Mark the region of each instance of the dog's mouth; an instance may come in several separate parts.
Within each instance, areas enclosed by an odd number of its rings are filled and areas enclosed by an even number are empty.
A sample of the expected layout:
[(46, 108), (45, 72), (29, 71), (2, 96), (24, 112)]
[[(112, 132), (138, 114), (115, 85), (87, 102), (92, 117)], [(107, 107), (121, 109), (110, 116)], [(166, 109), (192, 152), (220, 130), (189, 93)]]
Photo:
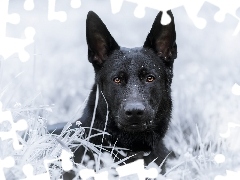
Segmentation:
[(117, 124), (119, 129), (122, 129), (126, 131), (133, 132), (137, 132), (137, 131), (139, 132), (144, 131), (149, 128), (148, 127), (151, 123), (152, 125), (152, 121), (148, 123), (146, 122), (141, 124), (139, 123), (126, 124), (119, 122)]

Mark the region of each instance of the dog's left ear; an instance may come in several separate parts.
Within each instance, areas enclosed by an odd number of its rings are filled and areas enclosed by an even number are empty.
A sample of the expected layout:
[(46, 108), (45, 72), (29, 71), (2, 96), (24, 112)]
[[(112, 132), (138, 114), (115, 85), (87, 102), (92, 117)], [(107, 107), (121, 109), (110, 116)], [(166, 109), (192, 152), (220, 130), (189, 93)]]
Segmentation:
[(171, 18), (171, 22), (167, 25), (162, 25), (161, 22), (162, 14), (164, 14), (160, 11), (156, 17), (149, 34), (148, 35), (145, 42), (143, 47), (152, 49), (158, 56), (166, 62), (172, 62), (177, 56), (177, 46), (175, 40), (176, 42), (176, 34), (175, 29), (174, 18), (172, 13), (170, 10), (166, 12), (170, 17)]
[(87, 16), (86, 25), (86, 35), (88, 47), (88, 58), (95, 68), (99, 68), (106, 59), (114, 50), (119, 49), (119, 45), (117, 43), (111, 35), (106, 26), (102, 21), (97, 14), (92, 11), (89, 11)]

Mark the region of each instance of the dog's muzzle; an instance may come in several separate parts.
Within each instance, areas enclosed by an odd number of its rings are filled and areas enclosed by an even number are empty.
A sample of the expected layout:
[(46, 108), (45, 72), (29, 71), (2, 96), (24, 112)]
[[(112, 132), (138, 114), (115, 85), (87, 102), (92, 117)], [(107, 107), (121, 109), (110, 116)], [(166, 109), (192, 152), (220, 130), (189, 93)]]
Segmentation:
[(139, 131), (143, 131), (147, 129), (149, 124), (153, 123), (152, 122), (150, 117), (151, 117), (145, 105), (141, 102), (125, 102), (121, 108), (119, 115), (119, 118), (117, 122), (119, 128), (128, 131), (132, 132)]

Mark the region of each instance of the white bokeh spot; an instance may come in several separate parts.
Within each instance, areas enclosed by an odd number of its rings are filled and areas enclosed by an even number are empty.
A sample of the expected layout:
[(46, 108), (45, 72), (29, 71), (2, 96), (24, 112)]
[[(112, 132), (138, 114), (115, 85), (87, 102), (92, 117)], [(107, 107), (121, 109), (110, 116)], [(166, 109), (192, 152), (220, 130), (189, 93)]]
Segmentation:
[(9, 156), (7, 157), (0, 163), (4, 164), (5, 169), (6, 168), (10, 168), (14, 166), (15, 165), (15, 161), (13, 157)]
[(222, 154), (216, 154), (214, 158), (215, 162), (219, 164), (222, 163), (226, 162), (225, 161), (225, 156)]
[(34, 0), (25, 0), (24, 7), (24, 8), (26, 11), (30, 11), (34, 9)]
[(96, 180), (99, 180), (108, 179), (108, 171), (104, 171), (97, 173), (92, 169), (83, 169), (79, 171), (79, 174), (82, 180), (86, 180), (92, 177)]
[(7, 21), (11, 23), (12, 24), (19, 24), (20, 20), (20, 18), (19, 14), (15, 13), (12, 13), (14, 14), (10, 14), (7, 18)]
[(28, 127), (28, 125), (26, 121), (27, 120), (21, 119), (17, 121), (14, 125), (14, 126), (18, 126), (17, 130), (18, 128), (18, 131), (23, 131), (27, 129)]
[(48, 0), (48, 19), (49, 21), (56, 20), (60, 21), (61, 22), (65, 22), (67, 20), (67, 16), (66, 12), (62, 11), (56, 12), (55, 9), (56, 0)]
[(71, 7), (76, 9), (79, 8), (80, 8), (81, 4), (81, 0), (71, 0)]
[(119, 12), (122, 6), (123, 2), (123, 0), (110, 0), (111, 4), (112, 13), (115, 14)]
[(9, 156), (5, 158), (3, 159), (4, 160), (0, 159), (0, 179), (2, 180), (6, 180), (3, 170), (3, 168), (10, 168), (14, 166), (15, 165), (15, 161), (13, 157)]
[(64, 171), (69, 171), (73, 168), (73, 164), (71, 160), (70, 159), (73, 155), (72, 153), (68, 152), (67, 151), (63, 149), (62, 152), (61, 157), (60, 155), (60, 159), (62, 159), (62, 167)]
[(33, 173), (33, 168), (31, 164), (27, 164), (23, 166), (22, 170), (23, 172), (27, 177), (32, 175)]
[(135, 17), (139, 18), (143, 18), (145, 15), (145, 7), (141, 5), (138, 5), (134, 11), (134, 13)]
[(161, 23), (162, 25), (166, 25), (170, 24), (171, 20), (170, 16), (167, 14), (168, 13), (164, 11), (162, 16)]
[(235, 95), (240, 96), (240, 87), (236, 82), (232, 87), (232, 93)]
[(119, 178), (129, 175), (133, 174), (137, 174), (139, 179), (140, 180), (145, 180), (145, 178), (156, 178), (158, 174), (158, 172), (156, 168), (152, 168), (148, 169), (149, 170), (144, 169), (144, 161), (143, 159), (139, 159), (134, 162), (127, 164), (123, 166), (117, 167), (116, 170), (118, 172), (119, 176)]
[(226, 132), (224, 133), (220, 133), (220, 135), (222, 138), (226, 138), (230, 137), (230, 132), (232, 127), (233, 128), (239, 127), (240, 129), (240, 124), (239, 124), (232, 122), (228, 122), (228, 128)]
[(218, 175), (213, 179), (216, 180), (239, 180), (240, 174), (240, 172), (235, 172), (230, 170), (226, 170), (226, 176)]
[(221, 11), (217, 12), (214, 16), (214, 19), (218, 22), (223, 22), (225, 18), (225, 14), (222, 12)]

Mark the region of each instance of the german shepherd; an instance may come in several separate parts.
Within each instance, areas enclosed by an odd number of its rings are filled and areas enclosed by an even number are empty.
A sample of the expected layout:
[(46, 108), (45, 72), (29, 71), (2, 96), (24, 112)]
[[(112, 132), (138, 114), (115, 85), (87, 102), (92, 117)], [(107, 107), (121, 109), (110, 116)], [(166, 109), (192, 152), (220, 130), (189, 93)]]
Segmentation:
[[(171, 22), (167, 25), (161, 25), (162, 12), (159, 12), (145, 41), (142, 47), (130, 48), (120, 47), (108, 30), (106, 26), (95, 12), (90, 11), (87, 16), (86, 25), (86, 36), (88, 47), (88, 60), (93, 65), (95, 73), (95, 82), (94, 84), (82, 116), (78, 121), (82, 121), (82, 127), (91, 127), (86, 129), (86, 135), (100, 133), (96, 129), (107, 132), (110, 135), (101, 135), (90, 138), (90, 142), (96, 145), (121, 147), (130, 150), (125, 152), (129, 155), (136, 155), (128, 159), (128, 162), (141, 158), (144, 159), (145, 165), (153, 161), (160, 165), (168, 153), (164, 145), (162, 140), (168, 128), (171, 117), (172, 106), (171, 91), (171, 86), (173, 75), (173, 63), (177, 56), (176, 34), (175, 29), (174, 18), (171, 11), (166, 12), (171, 18)], [(80, 164), (82, 157), (83, 149), (79, 148), (74, 154), (74, 161)], [(87, 153), (92, 157), (91, 153)]]

